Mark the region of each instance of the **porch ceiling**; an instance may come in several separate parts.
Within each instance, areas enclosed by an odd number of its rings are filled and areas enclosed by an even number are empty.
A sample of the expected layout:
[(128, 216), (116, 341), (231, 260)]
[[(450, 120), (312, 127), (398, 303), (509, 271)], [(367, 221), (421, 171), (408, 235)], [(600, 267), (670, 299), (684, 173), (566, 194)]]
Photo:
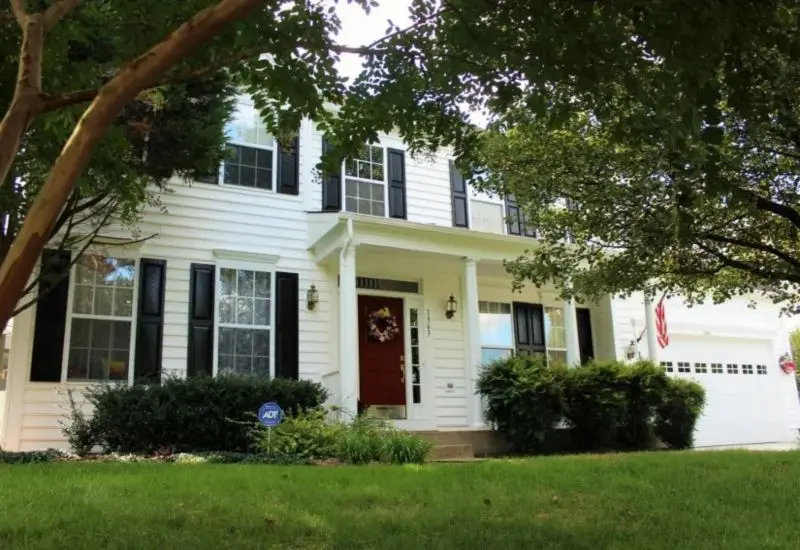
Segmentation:
[(537, 243), (529, 238), (480, 232), (467, 229), (455, 228), (349, 213), (309, 213), (309, 250), (317, 262), (323, 262), (340, 249), (349, 236), (348, 225), (352, 228), (351, 244), (448, 256), (455, 258), (469, 258), (480, 261), (500, 262), (520, 256)]

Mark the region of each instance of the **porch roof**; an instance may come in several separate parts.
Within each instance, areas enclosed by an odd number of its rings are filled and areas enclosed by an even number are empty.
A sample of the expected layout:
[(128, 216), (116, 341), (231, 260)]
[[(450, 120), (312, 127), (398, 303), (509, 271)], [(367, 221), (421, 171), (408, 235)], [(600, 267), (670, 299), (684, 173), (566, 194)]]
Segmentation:
[(317, 262), (327, 261), (351, 236), (351, 245), (363, 245), (412, 251), (494, 262), (517, 258), (536, 245), (536, 241), (526, 237), (502, 235), (461, 228), (456, 228), (346, 212), (308, 213), (308, 247)]

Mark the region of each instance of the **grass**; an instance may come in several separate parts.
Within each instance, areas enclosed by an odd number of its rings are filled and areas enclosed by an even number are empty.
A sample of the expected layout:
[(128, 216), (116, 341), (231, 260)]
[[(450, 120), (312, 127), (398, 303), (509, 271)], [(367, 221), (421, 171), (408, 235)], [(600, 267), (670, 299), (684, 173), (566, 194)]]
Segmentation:
[(114, 549), (155, 548), (216, 549), (220, 548), (399, 549), (649, 549), (800, 549), (800, 531), (794, 526), (800, 487), (800, 453), (709, 452), (561, 457), (418, 466), (310, 467), (88, 463), (0, 466), (0, 548), (19, 549), (95, 548)]

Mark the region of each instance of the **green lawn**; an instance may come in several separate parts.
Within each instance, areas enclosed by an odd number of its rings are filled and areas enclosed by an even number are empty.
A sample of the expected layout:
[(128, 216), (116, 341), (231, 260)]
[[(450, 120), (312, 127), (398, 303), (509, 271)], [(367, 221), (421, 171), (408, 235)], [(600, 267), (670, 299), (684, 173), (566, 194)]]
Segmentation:
[(273, 466), (65, 463), (0, 467), (0, 548), (27, 549), (139, 548), (188, 550), (233, 548), (444, 549), (671, 549), (800, 549), (800, 532), (796, 520), (800, 498), (800, 453), (709, 452), (563, 457), (406, 467), (277, 467)]

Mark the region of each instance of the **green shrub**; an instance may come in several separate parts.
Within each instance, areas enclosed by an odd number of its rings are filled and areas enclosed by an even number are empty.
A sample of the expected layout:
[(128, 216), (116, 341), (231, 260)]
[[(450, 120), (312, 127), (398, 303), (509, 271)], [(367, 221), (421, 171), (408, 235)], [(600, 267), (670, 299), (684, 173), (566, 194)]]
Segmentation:
[(67, 393), (68, 403), (70, 408), (69, 421), (61, 424), (63, 433), (74, 452), (80, 457), (84, 457), (88, 455), (96, 445), (97, 439), (93, 425), (86, 417), (76, 403), (71, 389)]
[(652, 448), (655, 443), (653, 425), (657, 408), (661, 403), (670, 383), (670, 379), (666, 374), (663, 368), (647, 361), (641, 361), (633, 365), (625, 367), (622, 376), (626, 389), (626, 397), (627, 407), (619, 430), (619, 448), (637, 450)]
[(382, 459), (387, 462), (398, 464), (407, 464), (411, 463), (422, 464), (432, 447), (432, 444), (428, 441), (411, 433), (399, 430), (394, 430), (389, 432), (384, 436), (383, 443), (383, 454)]
[(259, 452), (272, 456), (290, 456), (302, 459), (325, 459), (334, 457), (337, 453), (337, 443), (345, 425), (327, 420), (325, 411), (321, 409), (315, 409), (309, 411), (301, 412), (293, 417), (287, 417), (277, 427), (269, 429), (262, 426), (257, 427), (255, 433), (255, 447)]
[(25, 464), (51, 462), (64, 458), (64, 453), (56, 449), (49, 449), (45, 451), (30, 451), (20, 452), (4, 451), (0, 449), (0, 464)]
[(495, 361), (485, 367), (477, 381), (477, 390), (486, 400), (486, 419), (497, 427), (506, 437), (517, 452), (534, 452), (541, 451), (548, 433), (564, 415), (564, 391), (568, 373), (567, 367), (548, 367), (543, 359), (523, 356), (516, 356)]
[(102, 385), (92, 387), (84, 394), (95, 410), (90, 422), (93, 435), (106, 452), (151, 453), (161, 448), (175, 452), (222, 451), (248, 452), (252, 449), (252, 430), (254, 416), (262, 403), (275, 400), (289, 415), (320, 407), (326, 397), (325, 390), (317, 383), (284, 379), (268, 379), (233, 376), (214, 377), (172, 378), (157, 386), (133, 385)]
[(697, 420), (702, 412), (705, 404), (705, 391), (702, 386), (689, 380), (679, 379), (671, 379), (661, 402), (656, 409), (655, 432), (659, 439), (672, 449), (684, 449), (692, 447)]
[(572, 428), (572, 440), (574, 445), (581, 450), (600, 450), (617, 448), (620, 428), (627, 416), (627, 385), (623, 378), (625, 366), (615, 361), (593, 362), (581, 367), (570, 370), (565, 392), (566, 416)]

